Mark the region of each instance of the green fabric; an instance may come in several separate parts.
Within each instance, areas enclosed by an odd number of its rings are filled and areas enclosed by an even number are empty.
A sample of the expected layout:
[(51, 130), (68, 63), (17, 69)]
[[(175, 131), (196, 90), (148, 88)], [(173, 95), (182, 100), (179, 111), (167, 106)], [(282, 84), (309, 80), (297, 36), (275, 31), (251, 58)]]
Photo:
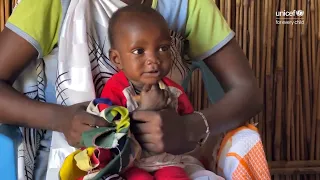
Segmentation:
[(92, 147), (97, 146), (103, 148), (112, 148), (112, 145), (115, 138), (115, 132), (116, 128), (114, 127), (101, 127), (99, 128), (95, 128), (89, 131), (84, 132), (82, 135), (81, 142), (81, 146), (88, 147)]
[(39, 59), (47, 55), (52, 51), (53, 47), (57, 44), (59, 36), (59, 29), (62, 19), (62, 8), (60, 0), (22, 0), (17, 6), (7, 21), (25, 34), (20, 34), (25, 39), (32, 39), (38, 44), (33, 44), (39, 53)]
[[(107, 121), (112, 122), (114, 122), (116, 125), (116, 132), (121, 133), (128, 133), (129, 128), (130, 124), (129, 117), (129, 112), (126, 108), (118, 106), (111, 106), (111, 107), (106, 109), (101, 112), (101, 116), (105, 118)], [(118, 117), (120, 119), (114, 119)], [(111, 118), (111, 121), (110, 120)]]
[[(130, 124), (129, 112), (126, 108), (118, 106), (110, 106), (110, 107), (103, 110), (99, 115), (104, 118), (104, 119), (110, 123), (110, 127), (105, 127), (95, 128), (91, 130), (87, 131), (82, 134), (81, 145), (86, 147), (90, 147), (95, 146), (105, 148), (113, 148), (117, 143), (117, 141), (127, 134), (129, 130)], [(89, 105), (93, 107), (87, 108), (91, 110), (97, 108), (92, 104)], [(115, 118), (120, 118), (118, 119)]]
[(196, 60), (203, 60), (207, 56), (211, 55), (220, 47), (224, 46), (227, 37), (233, 34), (232, 30), (222, 14), (219, 10), (214, 0), (188, 0), (188, 6), (186, 28), (185, 35), (189, 43), (189, 49), (188, 54), (191, 59)]
[(192, 64), (191, 69), (189, 73), (186, 77), (182, 84), (182, 88), (183, 87), (185, 91), (187, 91), (190, 80), (191, 80), (192, 74), (195, 71), (193, 70), (199, 69), (202, 75), (202, 77), (204, 84), (206, 90), (210, 101), (211, 103), (215, 103), (216, 102), (223, 97), (224, 93), (224, 91), (219, 82), (207, 66), (204, 62), (205, 61), (193, 61)]
[[(112, 150), (112, 152), (116, 153), (115, 157), (102, 169), (100, 171), (93, 179), (99, 179), (105, 175), (112, 174), (117, 174), (122, 169), (126, 167), (129, 163), (131, 153), (130, 144), (130, 139), (128, 136), (130, 125), (129, 111), (126, 108), (118, 106), (111, 106), (98, 114), (110, 123), (110, 127), (103, 127), (95, 128), (91, 130), (84, 132), (81, 139), (81, 145), (85, 147), (97, 147), (106, 148)], [(97, 107), (90, 103), (90, 107), (86, 109), (90, 111), (97, 112)]]
[(100, 171), (92, 180), (97, 180), (108, 174), (118, 174), (120, 170), (124, 168), (129, 164), (130, 160), (131, 149), (130, 146), (130, 138), (127, 138), (124, 146), (120, 153), (120, 154), (117, 155), (102, 169)]

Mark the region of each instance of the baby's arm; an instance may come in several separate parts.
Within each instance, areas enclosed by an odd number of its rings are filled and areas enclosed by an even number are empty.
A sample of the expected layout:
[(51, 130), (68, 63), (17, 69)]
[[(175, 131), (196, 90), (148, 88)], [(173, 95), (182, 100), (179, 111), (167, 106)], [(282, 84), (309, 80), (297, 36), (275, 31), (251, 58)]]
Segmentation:
[(167, 105), (169, 105), (171, 101), (170, 94), (167, 90), (160, 89), (158, 85), (145, 85), (145, 86), (141, 92), (140, 95), (133, 97), (136, 102), (138, 102), (139, 105), (138, 110), (147, 110), (156, 111), (164, 109), (170, 107)]

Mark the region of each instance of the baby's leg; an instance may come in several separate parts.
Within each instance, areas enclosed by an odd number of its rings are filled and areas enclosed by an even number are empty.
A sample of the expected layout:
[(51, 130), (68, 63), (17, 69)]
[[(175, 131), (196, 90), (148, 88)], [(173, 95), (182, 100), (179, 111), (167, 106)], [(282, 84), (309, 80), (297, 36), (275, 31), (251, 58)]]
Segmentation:
[(183, 168), (174, 166), (168, 166), (170, 167), (165, 167), (160, 169), (157, 171), (156, 171), (154, 175), (156, 180), (190, 180), (190, 177), (189, 179), (188, 175)]
[(124, 176), (125, 179), (130, 180), (152, 180), (154, 179), (152, 175), (151, 175), (146, 171), (139, 168), (133, 167), (131, 168), (125, 172), (123, 176)]

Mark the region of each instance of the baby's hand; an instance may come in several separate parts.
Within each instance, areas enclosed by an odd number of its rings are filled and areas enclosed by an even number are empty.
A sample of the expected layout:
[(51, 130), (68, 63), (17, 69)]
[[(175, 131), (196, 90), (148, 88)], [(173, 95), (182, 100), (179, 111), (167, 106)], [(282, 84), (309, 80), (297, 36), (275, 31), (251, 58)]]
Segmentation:
[(159, 84), (155, 85), (145, 85), (142, 90), (140, 94), (140, 97), (136, 98), (138, 102), (139, 106), (138, 110), (151, 110), (156, 111), (161, 110), (167, 108), (168, 104), (170, 104), (171, 101), (169, 93), (167, 90), (160, 89), (158, 85)]

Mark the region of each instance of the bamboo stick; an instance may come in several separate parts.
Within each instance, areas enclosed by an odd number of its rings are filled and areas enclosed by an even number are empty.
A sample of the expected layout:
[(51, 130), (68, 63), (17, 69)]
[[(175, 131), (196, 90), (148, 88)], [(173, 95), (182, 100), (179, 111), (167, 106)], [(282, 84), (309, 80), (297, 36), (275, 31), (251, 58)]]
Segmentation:
[[(301, 159), (301, 160), (305, 160), (306, 159), (305, 150), (306, 145), (305, 144), (307, 137), (306, 138), (307, 134), (305, 132), (307, 128), (305, 128), (306, 124), (306, 122), (305, 124), (306, 119), (304, 115), (305, 114), (303, 110), (304, 109), (303, 105), (304, 101), (303, 100), (304, 94), (302, 90), (302, 89), (304, 86), (303, 82), (302, 84), (303, 74), (305, 72), (303, 72), (301, 67), (300, 68), (300, 85), (301, 85), (299, 89), (301, 94), (299, 97), (300, 98), (299, 100), (301, 103), (299, 107), (300, 121), (300, 133), (301, 131), (300, 141), (301, 155), (300, 153)], [(299, 49), (301, 53), (299, 64), (301, 66), (303, 67), (303, 65), (304, 49), (303, 51), (304, 46), (302, 44), (304, 32), (305, 30), (305, 25), (301, 26), (300, 27), (299, 32), (301, 33), (300, 36), (300, 43), (302, 46)], [(305, 3), (302, 3), (300, 0), (301, 10), (302, 8), (305, 13)], [(304, 19), (304, 23), (306, 23), (306, 19)]]
[[(301, 157), (301, 160), (305, 160), (306, 159), (305, 150), (306, 145), (305, 144), (306, 137), (304, 136), (306, 136), (305, 129), (306, 131), (305, 125), (306, 127), (305, 123), (305, 119), (303, 115), (303, 94), (301, 94), (299, 97), (299, 102), (301, 102), (300, 106), (299, 104), (300, 124), (300, 130), (301, 134), (300, 139)], [(300, 91), (300, 93), (302, 93), (301, 89), (302, 89), (302, 83), (299, 89)], [(300, 80), (302, 80), (302, 76), (301, 76), (300, 75)], [(300, 65), (302, 64), (301, 62)], [(302, 72), (301, 74), (302, 75)]]
[(225, 0), (220, 0), (220, 10), (224, 17), (226, 17), (225, 14)]
[[(261, 48), (261, 37), (260, 39), (261, 31), (261, 27), (260, 29), (261, 23), (261, 15), (260, 17), (261, 11), (260, 12), (261, 6), (259, 5), (264, 3), (259, 3), (262, 1), (257, 1), (257, 14), (256, 18), (257, 30), (255, 36), (256, 34), (256, 47), (257, 47), (255, 51), (256, 53), (256, 58), (255, 75), (258, 81), (259, 81), (259, 85), (261, 88), (260, 80), (261, 82), (260, 67), (260, 63), (261, 59), (262, 59), (260, 54)], [(259, 123), (258, 126), (261, 133), (262, 142), (266, 145), (266, 138), (265, 131), (263, 127), (265, 126), (265, 121), (262, 121), (262, 116), (263, 112), (261, 113), (259, 113), (256, 118)], [(267, 153), (267, 150), (266, 151)]]
[[(278, 49), (277, 53), (276, 74), (276, 122), (275, 131), (274, 148), (275, 160), (280, 160), (281, 145), (281, 141), (282, 117), (282, 99), (283, 79), (283, 52), (284, 30), (284, 26), (280, 24), (279, 29), (279, 38), (277, 39)], [(281, 8), (281, 9), (285, 9), (285, 5), (286, 1), (284, 0), (280, 0)]]
[[(297, 44), (298, 48), (295, 49), (297, 49), (296, 68), (296, 82), (295, 86), (296, 90), (295, 104), (296, 118), (296, 148), (296, 160), (301, 160), (300, 155), (301, 151), (300, 149), (301, 147), (300, 138), (302, 135), (300, 128), (301, 128), (300, 121), (302, 122), (300, 111), (300, 107), (301, 101), (300, 102), (301, 96), (301, 87), (300, 80), (301, 82), (300, 67), (300, 43), (299, 45), (300, 41), (300, 29), (298, 26), (297, 31)], [(301, 179), (300, 178), (298, 175), (297, 180)], [(299, 1), (298, 3), (298, 9), (299, 7)]]
[[(320, 160), (320, 82), (319, 78), (317, 82), (318, 86), (317, 91), (317, 99), (316, 108), (317, 106), (316, 115), (316, 128), (317, 126), (316, 133), (316, 141), (317, 139), (315, 146), (315, 159)], [(320, 61), (318, 58), (317, 65), (317, 70), (319, 76), (320, 66)], [(320, 56), (320, 46), (318, 46), (318, 52), (317, 50), (318, 56), (319, 58)], [(320, 42), (320, 29), (319, 31), (318, 38), (318, 42)]]
[[(318, 74), (317, 79), (318, 77), (317, 83), (318, 81), (318, 88), (316, 92), (318, 92), (317, 105), (317, 125), (317, 134), (316, 148), (316, 159), (319, 160), (320, 160), (320, 79)], [(320, 59), (319, 61), (320, 55), (320, 23), (318, 22), (318, 29), (317, 40), (318, 44), (317, 51), (317, 68), (316, 70), (319, 74), (320, 68)], [(320, 1), (317, 1), (317, 9), (320, 10)], [(318, 21), (320, 20), (320, 12), (318, 11), (317, 10), (318, 14)]]
[[(310, 108), (311, 110), (310, 103), (310, 94), (309, 77), (310, 73), (309, 75), (308, 58), (307, 50), (306, 48), (302, 48), (302, 52), (303, 58), (302, 57), (303, 63), (302, 61), (303, 69), (303, 87), (304, 85), (303, 92), (304, 114), (306, 126), (306, 138), (307, 142), (306, 144), (307, 146), (310, 145), (311, 141), (310, 137), (311, 133), (311, 125)], [(301, 36), (302, 42), (302, 47), (307, 47), (307, 31), (308, 19), (307, 19), (304, 25), (301, 34), (302, 32), (302, 38)], [(306, 3), (304, 3), (303, 9), (306, 13), (307, 8)]]
[[(263, 8), (263, 13), (264, 15), (262, 21), (264, 23), (260, 23), (262, 24), (262, 35), (263, 37), (262, 41), (263, 41), (261, 49), (262, 49), (262, 54), (260, 66), (260, 88), (264, 90), (265, 90), (265, 79), (266, 63), (265, 65), (266, 59), (267, 40), (267, 29), (266, 31), (267, 26), (265, 26), (267, 23), (268, 11), (264, 9)], [(266, 123), (266, 109), (264, 108), (260, 116), (259, 117), (259, 121), (264, 123), (265, 129), (267, 129)], [(271, 149), (267, 146), (272, 146), (272, 145), (268, 143), (267, 133), (265, 133), (265, 137), (267, 149), (267, 151)], [(267, 159), (270, 160), (272, 159), (272, 152), (267, 152)], [(268, 7), (268, 1), (266, 0), (260, 4), (265, 4), (263, 5), (266, 7)], [(266, 102), (266, 97), (264, 97), (264, 102)]]
[(236, 37), (239, 44), (241, 47), (240, 34), (241, 36), (240, 31), (240, 10), (241, 0), (236, 0)]
[[(308, 0), (307, 7), (307, 27), (307, 35), (306, 33), (307, 39), (307, 49), (308, 57), (310, 57), (310, 59), (311, 60), (307, 61), (308, 65), (309, 72), (308, 70), (309, 76), (309, 83), (310, 99), (310, 103), (312, 103), (312, 98), (313, 92), (312, 94), (313, 88), (313, 75), (312, 58), (312, 44), (311, 40), (312, 36), (311, 23), (312, 23), (311, 19), (310, 6), (310, 1)], [(310, 143), (311, 141), (311, 128), (309, 133)], [(310, 122), (311, 124), (312, 122), (312, 115), (311, 113)], [(310, 111), (312, 111), (311, 108)]]
[(247, 37), (248, 24), (249, 12), (248, 13), (249, 7), (249, 0), (243, 0), (243, 20), (244, 18), (243, 23), (243, 36), (242, 34), (243, 39), (242, 44), (242, 48), (246, 56), (248, 54), (247, 45), (248, 40), (247, 39), (248, 35)]
[[(273, 98), (273, 89), (272, 85), (273, 87), (272, 66), (271, 46), (272, 39), (271, 36), (271, 28), (267, 30), (267, 38), (268, 42), (267, 43), (268, 45), (266, 51), (266, 71), (265, 69), (266, 75), (265, 73), (266, 79), (266, 90), (265, 88), (266, 94), (266, 119), (265, 117), (266, 125), (266, 131), (268, 132), (272, 132), (273, 130), (272, 116), (269, 115), (272, 114)], [(271, 156), (272, 148), (272, 138), (268, 138), (267, 141), (267, 149)], [(270, 12), (272, 8), (272, 1), (267, 1), (268, 5), (266, 10)], [(270, 13), (267, 17), (267, 24), (272, 24), (271, 22), (271, 18), (269, 18), (273, 15)], [(269, 157), (269, 160), (271, 160), (271, 157)]]
[[(280, 144), (282, 144), (283, 152), (287, 152), (284, 154), (281, 153), (281, 159), (290, 160), (291, 160), (291, 151), (290, 147), (291, 135), (291, 128), (290, 130), (291, 120), (288, 111), (288, 107), (291, 107), (288, 103), (290, 97), (288, 92), (289, 90), (289, 71), (292, 71), (292, 65), (289, 65), (289, 57), (290, 51), (289, 40), (290, 42), (289, 35), (289, 30), (290, 26), (286, 25), (284, 25), (284, 45), (283, 49), (284, 53), (283, 57), (284, 61), (283, 70), (284, 81), (283, 88), (284, 88), (283, 95), (283, 107), (282, 105), (283, 111), (283, 117), (282, 121), (283, 125), (282, 133), (286, 136), (285, 142)], [(291, 1), (287, 2), (286, 1), (286, 5), (285, 9), (289, 9), (290, 7)], [(285, 180), (291, 180), (291, 179), (290, 175), (285, 174), (284, 177)]]
[(255, 8), (254, 1), (250, 1), (250, 16), (249, 27), (250, 25), (249, 34), (249, 63), (252, 69), (255, 69), (253, 68), (253, 64), (254, 56), (253, 58), (254, 52), (254, 26), (255, 26), (254, 22), (255, 22), (254, 18), (255, 16), (254, 11), (255, 13)]
[(310, 3), (310, 9), (311, 17), (310, 15), (311, 29), (311, 39), (308, 40), (311, 41), (312, 45), (311, 49), (312, 53), (312, 69), (313, 85), (313, 89), (315, 94), (313, 97), (314, 99), (312, 103), (313, 105), (312, 110), (313, 108), (311, 123), (311, 136), (310, 155), (310, 159), (314, 159), (315, 155), (316, 131), (316, 118), (317, 112), (316, 114), (317, 104), (317, 95), (316, 90), (318, 86), (317, 81), (319, 74), (319, 70), (317, 73), (316, 71), (316, 67), (315, 48), (315, 40), (317, 39), (312, 37), (315, 35), (315, 16), (314, 11), (315, 7), (314, 0), (311, 0)]
[[(300, 156), (301, 150), (300, 151), (301, 146), (300, 139), (301, 133), (300, 128), (300, 121), (302, 121), (300, 118), (300, 106), (301, 100), (300, 102), (301, 92), (301, 85), (300, 63), (300, 55), (301, 57), (300, 50), (301, 46), (299, 45), (301, 44), (300, 39), (300, 31), (301, 25), (300, 25), (296, 27), (296, 34), (295, 32), (296, 40), (296, 77), (296, 87), (295, 85), (296, 93), (296, 99), (295, 97), (296, 103), (295, 102), (296, 108), (295, 110), (296, 114), (296, 131), (297, 129), (296, 136), (296, 147), (295, 147), (297, 151), (296, 154), (296, 160), (300, 160)], [(298, 10), (302, 9), (301, 6), (301, 1), (299, 0), (297, 2), (297, 8)]]
[(240, 0), (240, 9), (239, 13), (240, 11), (239, 18), (239, 43), (241, 47), (242, 49), (243, 47), (243, 20), (244, 22), (243, 13), (244, 13), (243, 10), (243, 1), (245, 0)]
[(4, 6), (4, 1), (2, 0), (0, 0), (0, 31), (1, 29), (1, 32), (4, 27), (4, 23), (5, 19), (4, 20), (5, 14), (4, 9), (5, 11)]
[[(261, 52), (260, 46), (261, 42), (260, 40), (261, 30), (260, 25), (261, 27), (261, 18), (260, 13), (261, 15), (260, 7), (261, 1), (256, 1), (257, 4), (256, 9), (256, 17), (255, 21), (257, 26), (256, 25), (257, 30), (255, 34), (256, 38), (256, 43), (255, 41), (256, 47), (255, 51), (256, 53), (256, 60), (255, 75), (258, 80), (259, 80), (260, 76), (260, 50)], [(253, 2), (254, 4), (254, 1)]]
[(5, 23), (6, 21), (9, 17), (10, 13), (10, 5), (9, 0), (4, 0), (4, 4), (5, 14), (4, 13)]
[(231, 24), (231, 19), (232, 21), (231, 17), (232, 7), (231, 9), (232, 1), (231, 0), (227, 0), (227, 9), (226, 7), (227, 11), (227, 21), (230, 26)]
[[(311, 44), (312, 66), (312, 74), (313, 78), (317, 78), (315, 77), (316, 57), (316, 48), (315, 44), (316, 38), (313, 37), (316, 36), (316, 28), (315, 23), (316, 25), (315, 18), (315, 0), (309, 0), (310, 4), (310, 22), (311, 28), (310, 26), (311, 34), (311, 39), (308, 40), (312, 43)], [(313, 89), (317, 88), (317, 85), (316, 87), (315, 82), (313, 82)]]
[[(286, 133), (287, 151), (286, 156), (287, 154), (287, 160), (291, 160), (291, 154), (292, 153), (294, 153), (294, 146), (292, 147), (290, 146), (295, 144), (294, 143), (294, 133), (293, 133), (289, 131), (293, 131), (294, 124), (292, 120), (293, 116), (293, 110), (292, 112), (293, 105), (293, 101), (294, 95), (293, 97), (294, 81), (294, 69), (292, 61), (295, 62), (294, 56), (293, 53), (294, 53), (293, 48), (293, 25), (291, 25), (286, 27), (288, 27), (288, 45), (286, 49), (288, 50), (287, 57), (286, 59), (288, 60), (287, 65), (286, 65), (288, 70), (287, 77), (287, 95), (286, 116), (287, 122)], [(290, 1), (291, 4), (290, 9), (294, 9), (295, 5), (294, 1)], [(292, 155), (293, 158), (295, 156), (293, 155)], [(292, 152), (291, 152), (291, 148), (292, 148)]]

